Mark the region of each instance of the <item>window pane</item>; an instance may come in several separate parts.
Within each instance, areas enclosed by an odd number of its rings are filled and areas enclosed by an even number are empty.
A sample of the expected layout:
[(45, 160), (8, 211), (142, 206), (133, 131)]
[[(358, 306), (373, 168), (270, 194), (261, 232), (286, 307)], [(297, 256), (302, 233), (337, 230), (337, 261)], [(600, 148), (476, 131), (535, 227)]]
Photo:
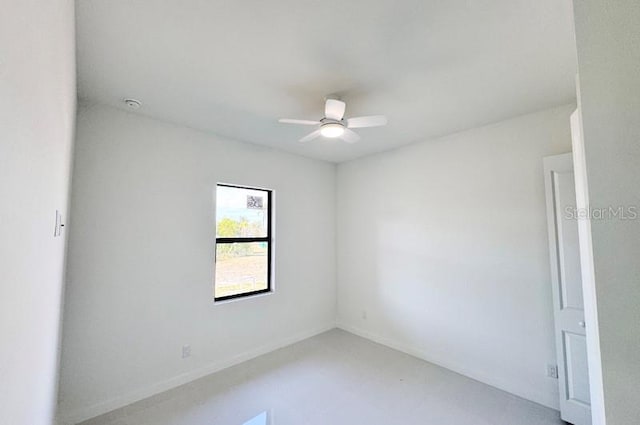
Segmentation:
[(268, 206), (268, 191), (222, 186), (217, 186), (216, 205), (216, 237), (267, 237)]
[(246, 242), (244, 243), (217, 243), (216, 248), (215, 298), (217, 298), (268, 289), (268, 242)]

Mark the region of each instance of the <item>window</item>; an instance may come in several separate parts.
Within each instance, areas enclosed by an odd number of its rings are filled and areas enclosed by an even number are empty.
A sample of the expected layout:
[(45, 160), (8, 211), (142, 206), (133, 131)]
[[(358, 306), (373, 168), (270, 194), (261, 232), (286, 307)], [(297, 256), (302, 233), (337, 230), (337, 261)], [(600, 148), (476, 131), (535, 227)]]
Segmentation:
[(214, 301), (220, 301), (263, 293), (271, 292), (271, 268), (272, 230), (271, 221), (272, 191), (268, 190), (223, 184), (218, 184), (216, 190), (216, 239), (215, 264)]

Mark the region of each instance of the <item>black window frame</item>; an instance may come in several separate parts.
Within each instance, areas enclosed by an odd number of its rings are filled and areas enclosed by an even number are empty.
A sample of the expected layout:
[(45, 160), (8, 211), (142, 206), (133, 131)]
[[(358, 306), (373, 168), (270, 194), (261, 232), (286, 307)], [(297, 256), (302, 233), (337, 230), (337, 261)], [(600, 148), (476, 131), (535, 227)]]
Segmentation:
[[(217, 183), (215, 188), (222, 187), (228, 187), (232, 188), (253, 190), (266, 192), (267, 196), (267, 234), (263, 237), (217, 237), (217, 224), (216, 227), (216, 240), (214, 254), (214, 263), (217, 263), (217, 247), (219, 243), (242, 243), (263, 242), (267, 242), (267, 288), (259, 290), (220, 297), (215, 297), (216, 289), (216, 283), (215, 272), (213, 277), (214, 291), (214, 302), (219, 302), (258, 295), (272, 292), (272, 218), (272, 208), (273, 190), (263, 188), (222, 183)], [(216, 224), (217, 222), (217, 190), (216, 192)]]

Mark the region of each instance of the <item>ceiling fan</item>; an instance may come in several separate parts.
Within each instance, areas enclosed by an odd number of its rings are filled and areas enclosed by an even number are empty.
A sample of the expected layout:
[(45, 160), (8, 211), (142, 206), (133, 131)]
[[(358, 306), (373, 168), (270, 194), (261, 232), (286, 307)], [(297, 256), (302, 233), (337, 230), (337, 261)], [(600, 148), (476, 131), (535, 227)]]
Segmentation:
[(346, 106), (345, 102), (334, 99), (327, 99), (325, 106), (325, 113), (323, 118), (318, 121), (290, 119), (280, 119), (279, 122), (283, 123), (319, 126), (316, 130), (309, 134), (299, 140), (301, 142), (308, 142), (320, 136), (331, 138), (339, 138), (349, 143), (354, 143), (360, 140), (360, 136), (351, 129), (357, 128), (382, 126), (387, 124), (387, 118), (381, 115), (350, 118), (344, 118)]

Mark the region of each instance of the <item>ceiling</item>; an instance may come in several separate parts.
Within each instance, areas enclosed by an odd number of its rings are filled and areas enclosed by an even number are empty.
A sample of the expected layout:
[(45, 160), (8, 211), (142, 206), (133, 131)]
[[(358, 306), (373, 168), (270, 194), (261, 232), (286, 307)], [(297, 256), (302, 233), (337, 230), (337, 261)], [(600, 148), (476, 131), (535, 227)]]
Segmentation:
[[(131, 96), (144, 102), (137, 113), (203, 130), (232, 139), (254, 143), (328, 161), (339, 162), (573, 101), (576, 64), (570, 0), (322, 0), (77, 0), (79, 98), (126, 109), (121, 99)], [(282, 117), (318, 120), (322, 115), (325, 96), (336, 96), (347, 102), (347, 116), (387, 114), (388, 127), (357, 129), (363, 140), (353, 145), (333, 139), (318, 139), (305, 145), (296, 141), (314, 128), (281, 124), (276, 121)]]

